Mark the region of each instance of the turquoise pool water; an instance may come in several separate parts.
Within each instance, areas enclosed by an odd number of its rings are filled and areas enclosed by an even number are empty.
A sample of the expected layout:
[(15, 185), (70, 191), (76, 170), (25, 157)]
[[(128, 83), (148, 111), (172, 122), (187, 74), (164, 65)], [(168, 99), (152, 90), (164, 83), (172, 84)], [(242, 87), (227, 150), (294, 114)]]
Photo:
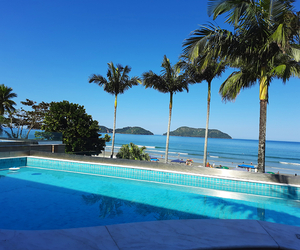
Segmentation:
[(157, 220), (190, 219), (254, 219), (291, 225), (300, 226), (300, 203), (298, 199), (291, 199), (286, 196), (272, 197), (254, 194), (250, 194), (190, 186), (183, 186), (171, 184), (156, 183), (145, 181), (131, 180), (120, 178), (98, 176), (90, 174), (64, 172), (30, 167), (26, 167), (14, 172), (7, 170), (0, 171), (0, 228), (5, 229), (34, 230), (84, 227)]

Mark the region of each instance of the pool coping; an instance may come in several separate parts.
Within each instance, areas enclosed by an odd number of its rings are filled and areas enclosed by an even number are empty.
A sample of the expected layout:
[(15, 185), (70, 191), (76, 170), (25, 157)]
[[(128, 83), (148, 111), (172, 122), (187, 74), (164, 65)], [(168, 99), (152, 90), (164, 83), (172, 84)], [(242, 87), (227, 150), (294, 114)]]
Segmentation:
[(174, 250), (197, 249), (299, 249), (300, 243), (300, 227), (286, 225), (254, 220), (233, 220), (205, 219), (199, 220), (196, 219), (192, 220), (180, 220), (158, 221), (145, 222), (121, 224), (104, 226), (80, 228), (53, 230), (8, 230), (0, 229), (0, 249), (8, 250), (12, 249), (17, 250), (29, 249), (33, 250), (64, 249), (70, 249), (77, 250), (81, 249), (90, 250), (95, 249), (124, 250), (147, 249), (166, 250), (170, 249)]

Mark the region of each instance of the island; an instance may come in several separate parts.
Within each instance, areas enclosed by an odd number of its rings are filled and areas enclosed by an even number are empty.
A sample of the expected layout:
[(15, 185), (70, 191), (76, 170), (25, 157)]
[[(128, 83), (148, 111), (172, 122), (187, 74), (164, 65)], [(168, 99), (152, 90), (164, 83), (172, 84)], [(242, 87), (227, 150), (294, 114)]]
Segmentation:
[[(117, 129), (116, 128), (116, 133), (123, 134), (130, 134), (147, 135), (154, 135), (153, 133), (140, 127), (123, 127), (125, 128)], [(113, 129), (110, 129), (104, 126), (99, 126), (100, 130), (100, 133), (113, 133)]]
[[(175, 130), (170, 132), (170, 136), (175, 136), (194, 137), (205, 137), (205, 128), (192, 128), (184, 126), (182, 127), (180, 127)], [(208, 132), (208, 138), (215, 138), (232, 139), (232, 137), (227, 134), (220, 131), (216, 129), (209, 129)], [(166, 133), (162, 134), (164, 135), (168, 134)]]

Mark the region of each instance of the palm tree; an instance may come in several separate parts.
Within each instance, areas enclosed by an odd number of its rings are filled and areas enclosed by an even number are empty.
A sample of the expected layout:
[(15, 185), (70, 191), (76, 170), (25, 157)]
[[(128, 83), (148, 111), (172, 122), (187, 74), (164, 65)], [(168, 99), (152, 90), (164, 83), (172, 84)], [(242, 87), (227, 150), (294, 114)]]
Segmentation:
[(132, 69), (127, 65), (124, 67), (118, 63), (115, 68), (114, 64), (112, 62), (108, 63), (107, 80), (104, 76), (94, 74), (90, 76), (89, 80), (89, 84), (93, 82), (99, 85), (104, 87), (104, 91), (111, 94), (115, 96), (114, 109), (114, 116), (113, 135), (112, 142), (111, 159), (113, 156), (114, 152), (115, 132), (116, 122), (117, 100), (118, 95), (123, 93), (130, 88), (135, 85), (139, 85), (137, 84), (142, 82), (140, 80), (138, 77), (134, 77), (130, 78), (128, 75)]
[(16, 95), (18, 94), (12, 93), (13, 89), (4, 85), (5, 84), (1, 84), (0, 87), (0, 115), (3, 115), (5, 111), (10, 112), (8, 113), (15, 111), (15, 109), (13, 106), (17, 104), (12, 100), (11, 99), (18, 96)]
[[(217, 60), (213, 60), (208, 64), (204, 65), (205, 61), (205, 57), (202, 55), (203, 56), (199, 56), (193, 60), (188, 62), (181, 63), (181, 67), (186, 70), (186, 72), (193, 81), (199, 83), (203, 81), (206, 81), (208, 85), (207, 102), (207, 112), (206, 123), (205, 140), (204, 147), (203, 162), (203, 166), (206, 166), (207, 158), (207, 150), (208, 134), (209, 122), (210, 112), (211, 90), (211, 83), (213, 79), (220, 76), (225, 70), (226, 65), (222, 62), (218, 62)], [(186, 58), (185, 54), (182, 58)]]
[(166, 145), (165, 158), (165, 163), (169, 162), (168, 161), (169, 136), (170, 131), (171, 119), (173, 100), (173, 94), (177, 92), (183, 92), (185, 89), (188, 93), (188, 85), (190, 82), (189, 78), (184, 74), (180, 74), (180, 69), (178, 64), (172, 66), (169, 60), (165, 55), (161, 65), (162, 69), (160, 75), (155, 74), (154, 72), (150, 71), (143, 73), (143, 85), (147, 88), (153, 88), (163, 93), (170, 93), (169, 112), (169, 117), (167, 135)]
[(259, 136), (258, 159), (258, 172), (265, 172), (265, 151), (266, 129), (266, 117), (268, 98), (268, 88), (273, 78), (280, 78), (285, 82), (291, 77), (300, 75), (299, 61), (300, 57), (299, 40), (299, 18), (292, 10), (292, 1), (269, 0), (263, 1), (258, 1), (238, 0), (234, 1), (228, 0), (209, 0), (209, 14), (213, 14), (215, 18), (226, 12), (229, 12), (226, 22), (234, 26), (234, 32), (232, 32), (211, 26), (202, 28), (194, 31), (192, 38), (188, 39), (185, 50), (191, 58), (196, 58), (204, 47), (206, 54), (206, 62), (213, 58), (219, 58), (227, 63), (232, 67), (239, 69), (231, 74), (220, 87), (220, 92), (224, 100), (234, 100), (237, 96), (241, 89), (248, 88), (259, 82), (260, 86), (259, 96), (260, 100), (260, 113)]

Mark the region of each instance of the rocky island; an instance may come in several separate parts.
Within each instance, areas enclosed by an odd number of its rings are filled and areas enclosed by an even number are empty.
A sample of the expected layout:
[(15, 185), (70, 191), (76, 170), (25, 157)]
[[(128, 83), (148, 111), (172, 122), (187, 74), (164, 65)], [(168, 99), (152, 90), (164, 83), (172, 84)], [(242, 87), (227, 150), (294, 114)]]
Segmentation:
[[(147, 135), (153, 135), (153, 133), (140, 127), (123, 127), (125, 128), (117, 129), (116, 128), (116, 133), (123, 134), (130, 134)], [(99, 126), (100, 130), (100, 133), (113, 133), (113, 129), (110, 129), (104, 126)]]
[[(170, 136), (176, 136), (195, 137), (205, 137), (205, 128), (193, 128), (182, 126), (184, 127), (180, 127), (173, 131), (170, 131)], [(208, 138), (217, 138), (232, 139), (232, 137), (227, 134), (220, 131), (216, 129), (209, 129), (208, 132)], [(168, 134), (166, 133), (162, 134), (164, 135)]]

